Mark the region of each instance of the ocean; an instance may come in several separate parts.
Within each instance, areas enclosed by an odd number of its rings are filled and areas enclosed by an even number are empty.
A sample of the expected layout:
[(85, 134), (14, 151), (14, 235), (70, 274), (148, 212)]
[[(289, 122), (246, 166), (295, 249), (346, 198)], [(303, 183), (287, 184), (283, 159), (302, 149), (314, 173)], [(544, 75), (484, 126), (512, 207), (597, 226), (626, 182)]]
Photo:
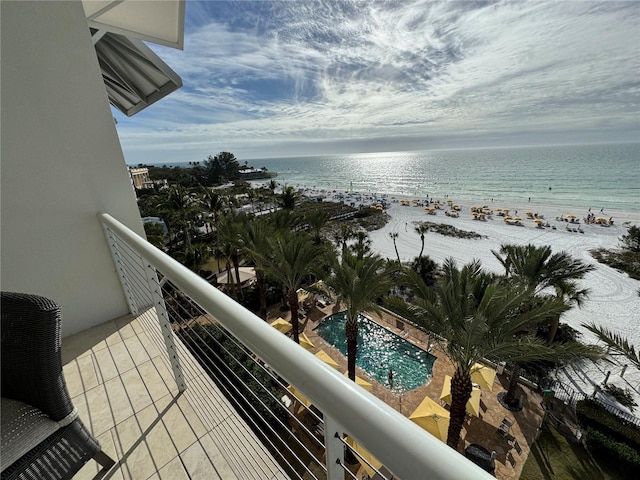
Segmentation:
[[(408, 195), (423, 198), (428, 195), (438, 198), (466, 199), (480, 203), (501, 202), (527, 202), (529, 197), (534, 204), (601, 210), (635, 212), (640, 212), (640, 143), (634, 144), (615, 144), (520, 147), (406, 152), (388, 152), (272, 159), (252, 159), (247, 162), (254, 167), (265, 167), (277, 173), (276, 182), (297, 187), (395, 195)], [(259, 180), (253, 184), (265, 183)]]

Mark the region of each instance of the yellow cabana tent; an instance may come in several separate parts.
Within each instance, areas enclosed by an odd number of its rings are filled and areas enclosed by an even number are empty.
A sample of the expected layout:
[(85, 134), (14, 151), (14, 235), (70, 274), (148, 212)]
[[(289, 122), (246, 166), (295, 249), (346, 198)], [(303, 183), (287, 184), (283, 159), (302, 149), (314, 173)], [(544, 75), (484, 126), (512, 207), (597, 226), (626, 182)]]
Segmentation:
[[(361, 445), (352, 438), (347, 436), (345, 441), (356, 451), (358, 455), (354, 455), (358, 460), (361, 464), (364, 469), (371, 478), (375, 477), (376, 471), (380, 469), (383, 464), (378, 460), (368, 451)], [(362, 457), (366, 462), (359, 458)]]
[(322, 361), (330, 366), (335, 369), (338, 369), (339, 367), (338, 363), (333, 360), (324, 350), (321, 350), (315, 354), (315, 356), (322, 360)]
[(290, 384), (287, 388), (288, 391), (294, 395), (299, 402), (303, 404), (307, 407), (310, 407), (312, 404), (306, 397), (293, 386)]
[[(474, 387), (471, 394), (471, 398), (467, 401), (466, 408), (467, 413), (478, 417), (480, 412), (480, 400), (481, 392), (479, 388)], [(452, 399), (451, 390), (451, 383), (452, 377), (448, 375), (445, 375), (443, 387), (440, 398), (443, 401), (450, 404)]]
[(496, 374), (495, 370), (489, 367), (476, 363), (471, 370), (471, 378), (472, 382), (477, 383), (482, 388), (486, 389), (490, 391), (492, 390)]
[[(357, 385), (361, 386), (363, 388), (368, 391), (371, 391), (372, 387), (372, 384), (360, 377), (356, 375), (355, 381)], [(348, 371), (345, 371), (343, 375), (348, 376)]]
[(307, 350), (313, 349), (314, 345), (304, 333), (300, 333), (299, 336), (299, 342), (301, 346)]
[(291, 323), (281, 317), (270, 323), (271, 326), (275, 328), (282, 333), (286, 333), (290, 331), (292, 327)]
[(434, 401), (430, 397), (425, 397), (423, 401), (409, 417), (415, 423), (442, 441), (446, 443), (448, 432), (450, 415), (448, 411)]

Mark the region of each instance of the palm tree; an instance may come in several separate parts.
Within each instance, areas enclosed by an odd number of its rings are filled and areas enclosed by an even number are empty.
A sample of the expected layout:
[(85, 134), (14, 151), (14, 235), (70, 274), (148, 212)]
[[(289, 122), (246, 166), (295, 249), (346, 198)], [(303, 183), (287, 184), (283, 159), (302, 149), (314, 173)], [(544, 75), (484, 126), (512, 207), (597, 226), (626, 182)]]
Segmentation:
[(201, 202), (206, 210), (213, 215), (213, 222), (215, 226), (217, 226), (220, 215), (224, 210), (227, 204), (226, 197), (211, 189), (203, 189)]
[(398, 263), (398, 265), (401, 265), (401, 262), (397, 246), (396, 240), (398, 237), (398, 232), (389, 232), (389, 235), (393, 242), (395, 251), (397, 257)]
[(336, 244), (336, 248), (340, 248), (343, 253), (347, 248), (347, 243), (350, 239), (354, 238), (355, 233), (352, 228), (348, 225), (342, 224), (339, 230), (336, 230), (333, 235), (333, 239)]
[[(452, 400), (447, 444), (457, 450), (460, 440), (460, 434), (464, 420), (466, 404), (472, 393), (471, 370), (473, 366), (487, 356), (515, 361), (528, 361), (546, 359), (573, 360), (585, 355), (598, 356), (600, 349), (580, 345), (558, 346), (551, 347), (533, 336), (521, 336), (520, 332), (550, 316), (562, 313), (567, 307), (561, 300), (553, 297), (540, 298), (534, 302), (534, 291), (519, 284), (508, 284), (481, 270), (479, 261), (474, 261), (459, 270), (453, 259), (447, 259), (442, 268), (443, 273), (433, 289), (429, 289), (417, 273), (408, 270), (405, 275), (415, 294), (415, 300), (408, 306), (398, 299), (393, 302), (412, 320), (443, 337), (441, 347), (456, 366), (451, 383)], [(523, 310), (523, 304), (531, 307)]]
[(276, 181), (273, 179), (272, 178), (269, 182), (268, 187), (271, 192), (271, 196), (274, 197), (275, 195), (275, 189), (276, 189), (278, 185)]
[(422, 257), (423, 251), (424, 251), (425, 241), (425, 235), (428, 231), (429, 229), (427, 224), (425, 223), (419, 223), (415, 228), (415, 232), (420, 235), (421, 243), (421, 249), (418, 258)]
[(240, 261), (240, 253), (238, 247), (240, 242), (239, 233), (241, 229), (241, 225), (246, 217), (239, 215), (235, 215), (231, 213), (222, 218), (218, 230), (218, 240), (224, 245), (224, 249), (229, 252), (229, 257), (233, 266), (235, 275), (235, 282), (236, 296), (242, 297), (242, 290), (239, 271)]
[(327, 210), (322, 210), (319, 209), (315, 210), (310, 210), (305, 214), (304, 219), (314, 233), (314, 241), (316, 244), (320, 244), (322, 240), (321, 235), (321, 230), (326, 224), (329, 219), (329, 214)]
[(269, 240), (274, 234), (275, 230), (269, 222), (262, 218), (257, 218), (250, 222), (247, 222), (243, 229), (239, 230), (240, 243), (241, 247), (253, 261), (260, 300), (260, 315), (266, 322), (267, 318), (267, 311), (265, 289), (265, 266), (270, 254), (270, 244)]
[(180, 185), (177, 185), (169, 189), (166, 200), (157, 205), (159, 207), (163, 207), (168, 209), (178, 217), (178, 226), (183, 230), (185, 248), (188, 249), (191, 247), (191, 239), (189, 233), (190, 223), (189, 219), (193, 216), (195, 203), (194, 198), (191, 197), (187, 189)]
[(367, 255), (371, 252), (371, 241), (365, 231), (359, 231), (355, 233), (356, 242), (352, 246), (351, 244), (351, 249), (356, 256), (360, 259)]
[(281, 206), (286, 210), (293, 210), (297, 199), (298, 195), (293, 186), (289, 186), (281, 193)]
[(355, 382), (355, 370), (357, 353), (358, 315), (365, 311), (380, 311), (376, 301), (388, 292), (392, 285), (390, 273), (396, 266), (389, 267), (389, 262), (377, 255), (356, 256), (345, 249), (339, 261), (336, 257), (332, 270), (332, 275), (324, 281), (326, 286), (336, 294), (338, 304), (346, 308), (346, 318), (345, 332), (347, 340), (348, 377)]
[[(499, 253), (491, 251), (504, 267), (507, 277), (522, 281), (528, 286), (535, 289), (535, 293), (539, 294), (550, 288), (554, 289), (556, 297), (561, 298), (570, 304), (574, 304), (580, 307), (590, 293), (588, 289), (579, 289), (577, 282), (594, 269), (594, 265), (589, 265), (572, 258), (568, 253), (564, 252), (553, 254), (550, 246), (538, 247), (530, 244), (525, 246), (521, 245), (502, 245)], [(549, 344), (553, 341), (559, 326), (560, 315), (552, 317), (548, 340)]]
[(310, 235), (303, 233), (296, 233), (285, 236), (278, 236), (270, 239), (271, 254), (266, 263), (266, 270), (269, 276), (280, 282), (284, 288), (290, 308), (293, 337), (295, 342), (299, 343), (298, 301), (297, 292), (305, 278), (316, 275), (321, 277), (323, 268), (327, 262), (327, 250), (322, 246), (314, 245)]

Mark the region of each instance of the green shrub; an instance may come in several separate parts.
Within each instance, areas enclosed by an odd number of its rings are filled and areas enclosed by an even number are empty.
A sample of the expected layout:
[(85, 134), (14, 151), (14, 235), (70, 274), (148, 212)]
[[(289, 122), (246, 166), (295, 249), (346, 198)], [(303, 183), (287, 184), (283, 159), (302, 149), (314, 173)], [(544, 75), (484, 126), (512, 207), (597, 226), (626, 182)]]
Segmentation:
[(617, 441), (626, 443), (637, 449), (640, 449), (640, 429), (620, 419), (592, 400), (587, 399), (582, 401), (577, 402), (576, 409), (577, 418), (582, 427), (598, 430)]
[(623, 474), (627, 478), (632, 478), (632, 472), (640, 472), (640, 455), (638, 451), (626, 444), (617, 441), (605, 434), (597, 430), (589, 429), (587, 432), (586, 443), (592, 455), (607, 465)]

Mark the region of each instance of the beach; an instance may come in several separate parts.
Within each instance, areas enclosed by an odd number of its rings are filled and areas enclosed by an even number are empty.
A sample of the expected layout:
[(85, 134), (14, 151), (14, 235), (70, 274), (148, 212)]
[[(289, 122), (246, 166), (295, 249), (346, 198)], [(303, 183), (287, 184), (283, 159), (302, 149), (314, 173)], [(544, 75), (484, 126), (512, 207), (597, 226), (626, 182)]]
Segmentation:
[[(460, 239), (429, 232), (425, 236), (424, 254), (440, 264), (451, 256), (461, 266), (475, 259), (480, 260), (484, 269), (503, 274), (503, 268), (493, 254), (503, 244), (531, 244), (539, 246), (549, 245), (554, 252), (564, 251), (586, 263), (596, 266), (580, 283), (580, 287), (590, 289), (589, 298), (580, 309), (576, 307), (562, 315), (561, 320), (583, 333), (582, 341), (595, 341), (595, 337), (580, 326), (583, 322), (593, 322), (619, 332), (638, 348), (640, 344), (640, 297), (638, 293), (640, 282), (597, 261), (588, 252), (596, 248), (615, 248), (619, 246), (619, 238), (628, 231), (626, 225), (633, 224), (640, 225), (640, 214), (635, 212), (599, 210), (593, 212), (596, 216), (613, 217), (614, 224), (608, 227), (585, 223), (583, 219), (589, 213), (587, 209), (581, 210), (529, 203), (497, 203), (486, 205), (494, 210), (509, 208), (510, 214), (522, 217), (522, 226), (508, 225), (501, 216), (493, 215), (483, 221), (472, 219), (470, 206), (478, 206), (475, 202), (457, 198), (450, 199), (460, 207), (460, 217), (456, 218), (445, 216), (445, 206), (434, 215), (427, 215), (422, 206), (401, 206), (400, 199), (412, 200), (417, 197), (386, 196), (390, 220), (383, 228), (369, 233), (373, 250), (384, 257), (392, 259), (396, 257), (393, 241), (389, 234), (393, 232), (399, 233), (396, 241), (399, 255), (403, 263), (417, 257), (421, 247), (420, 236), (413, 230), (418, 222), (425, 221), (447, 224), (483, 235), (482, 239)], [(577, 368), (568, 368), (557, 374), (560, 380), (587, 394), (593, 393), (595, 385), (602, 383), (607, 371), (612, 371), (608, 382), (635, 392), (636, 402), (640, 404), (640, 372), (631, 367), (620, 377), (622, 366), (604, 363), (597, 365), (589, 363)], [(567, 224), (574, 229), (578, 226), (555, 218), (575, 214), (584, 233), (566, 231)], [(529, 211), (542, 215), (551, 227), (539, 228), (524, 214)], [(322, 195), (322, 192), (306, 190), (305, 195)], [(361, 199), (366, 203), (375, 201), (362, 194)], [(324, 192), (328, 200), (333, 200), (333, 193)], [(358, 193), (352, 192), (348, 198), (357, 197)]]

